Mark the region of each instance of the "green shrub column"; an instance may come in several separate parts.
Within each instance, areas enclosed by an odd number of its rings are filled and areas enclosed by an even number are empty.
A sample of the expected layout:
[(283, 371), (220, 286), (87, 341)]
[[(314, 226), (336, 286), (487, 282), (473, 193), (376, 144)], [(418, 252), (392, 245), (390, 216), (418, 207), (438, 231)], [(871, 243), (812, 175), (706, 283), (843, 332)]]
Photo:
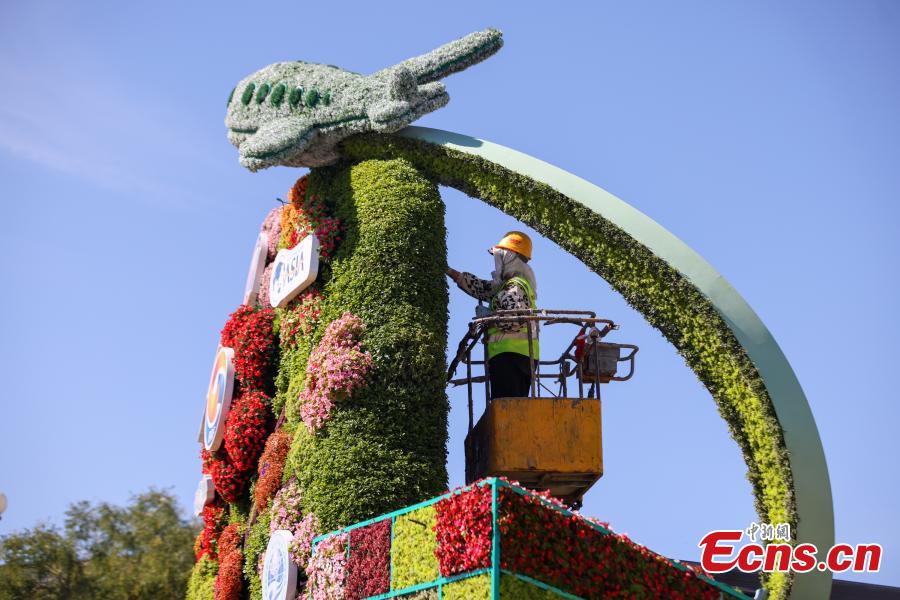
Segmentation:
[(365, 326), (361, 346), (372, 354), (374, 365), (368, 385), (339, 400), (332, 419), (314, 435), (301, 423), (296, 423), (296, 436), (289, 459), (290, 470), (298, 477), (304, 493), (304, 509), (316, 512), (323, 532), (357, 522), (439, 494), (447, 488), (446, 457), (448, 405), (445, 386), (448, 290), (446, 280), (446, 234), (443, 203), (436, 186), (404, 160), (370, 160), (354, 165), (316, 169), (310, 174), (309, 193), (321, 195), (347, 228), (334, 259), (321, 277), (324, 297), (322, 317), (313, 341), (317, 341), (327, 324), (348, 311), (361, 318)]

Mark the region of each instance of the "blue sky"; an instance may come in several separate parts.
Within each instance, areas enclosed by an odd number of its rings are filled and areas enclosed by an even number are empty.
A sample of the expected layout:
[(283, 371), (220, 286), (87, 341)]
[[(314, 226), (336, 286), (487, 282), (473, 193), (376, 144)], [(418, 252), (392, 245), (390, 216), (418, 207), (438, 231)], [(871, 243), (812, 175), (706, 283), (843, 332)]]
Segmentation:
[[(655, 2), (531, 5), (508, 9), (471, 2), (351, 4), (307, 3), (4, 3), (0, 9), (0, 243), (0, 374), (5, 385), (0, 422), (0, 488), (10, 498), (0, 534), (45, 521), (58, 522), (67, 503), (82, 499), (120, 502), (150, 486), (171, 487), (188, 508), (199, 474), (196, 428), (218, 332), (241, 298), (248, 259), (261, 220), (303, 171), (276, 168), (252, 175), (239, 166), (222, 124), (226, 97), (236, 81), (270, 62), (294, 59), (327, 62), (367, 74), (487, 25), (504, 30), (506, 45), (496, 57), (446, 81), (452, 102), (418, 124), (474, 135), (526, 152), (587, 178), (651, 216), (708, 259), (751, 304), (779, 341), (806, 391), (824, 443), (834, 494), (838, 542), (881, 542), (885, 551), (881, 573), (840, 576), (900, 586), (898, 394), (896, 384), (898, 209), (900, 186), (900, 4), (887, 0), (805, 2)], [(550, 242), (537, 240), (534, 261), (543, 306), (592, 308), (622, 324), (615, 340), (641, 346), (635, 380), (608, 388), (604, 397), (605, 475), (588, 496), (584, 510), (671, 557), (697, 558), (696, 542), (710, 529), (746, 527), (755, 517), (742, 459), (708, 395), (670, 346), (598, 278)], [(492, 267), (484, 249), (508, 229), (520, 227), (514, 220), (453, 190), (445, 190), (450, 264), (487, 276)], [(461, 484), (466, 396), (453, 392), (450, 445), (451, 485)], [(462, 333), (473, 303), (455, 288), (451, 292), (451, 346)]]

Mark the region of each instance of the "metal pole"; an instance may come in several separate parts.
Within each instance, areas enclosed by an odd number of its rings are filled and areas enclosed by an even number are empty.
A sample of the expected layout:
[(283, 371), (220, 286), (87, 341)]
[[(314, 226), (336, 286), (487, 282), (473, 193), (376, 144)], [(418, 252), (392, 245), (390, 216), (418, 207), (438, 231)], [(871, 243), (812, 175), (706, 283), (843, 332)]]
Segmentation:
[(526, 323), (529, 354), (529, 360), (531, 392), (531, 397), (533, 398), (537, 397), (535, 382), (535, 371), (532, 334), (530, 323)]
[(489, 366), (487, 333), (483, 336), (484, 356), (485, 389), (485, 408), (490, 404), (491, 393), (490, 386), (490, 371)]
[(473, 428), (473, 394), (471, 377), (472, 379), (471, 358), (471, 349), (469, 349), (466, 356), (467, 381), (468, 403), (468, 431), (471, 432)]
[(577, 377), (578, 381), (579, 393), (579, 399), (584, 398), (583, 381), (583, 377), (584, 375), (582, 367), (581, 360), (577, 360), (576, 363)]

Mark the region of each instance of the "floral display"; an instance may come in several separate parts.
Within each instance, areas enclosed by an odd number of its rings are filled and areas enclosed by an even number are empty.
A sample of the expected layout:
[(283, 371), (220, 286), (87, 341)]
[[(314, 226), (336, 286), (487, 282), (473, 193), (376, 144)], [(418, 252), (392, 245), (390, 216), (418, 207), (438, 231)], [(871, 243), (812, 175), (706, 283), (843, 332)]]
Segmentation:
[(233, 466), (240, 471), (249, 471), (253, 469), (262, 451), (271, 426), (271, 418), (269, 409), (270, 399), (262, 391), (249, 391), (234, 399), (226, 419), (224, 437), (224, 448)]
[[(272, 261), (276, 257), (281, 231), (281, 218), (282, 206), (278, 206), (270, 211), (264, 220), (260, 231), (265, 234), (268, 242), (267, 249), (267, 260)], [(269, 281), (263, 278), (263, 283), (265, 284)]]
[(268, 308), (270, 306), (269, 285), (274, 267), (274, 262), (268, 264), (263, 271), (261, 278), (261, 282), (257, 297), (257, 302), (259, 306)]
[(289, 191), (288, 196), (289, 203), (298, 208), (305, 202), (307, 195), (308, 183), (309, 179), (307, 175), (298, 178)]
[[(358, 599), (393, 591), (434, 589), (440, 597), (464, 600), (490, 600), (492, 589), (499, 589), (501, 598), (537, 600), (577, 596), (584, 598), (670, 598), (712, 600), (725, 597), (746, 599), (741, 593), (715, 582), (699, 569), (693, 569), (657, 554), (600, 524), (569, 511), (561, 502), (544, 493), (538, 494), (501, 479), (489, 478), (394, 514), (329, 534), (316, 547), (309, 570), (325, 570), (338, 552), (346, 564), (340, 576), (328, 580), (333, 597)], [(338, 534), (346, 537), (348, 543), (333, 547)], [(318, 562), (319, 553), (326, 543), (327, 557)], [(500, 565), (493, 565), (494, 550), (498, 550)], [(500, 547), (493, 547), (495, 535)], [(344, 581), (339, 591), (337, 581)]]
[(358, 600), (390, 591), (391, 521), (387, 519), (367, 526), (355, 529), (350, 532), (350, 545), (351, 551), (347, 564), (347, 572), (345, 588), (345, 595), (348, 600)]
[(342, 600), (346, 599), (345, 592), (346, 566), (347, 560), (346, 555), (349, 536), (346, 532), (330, 536), (319, 542), (307, 569), (307, 599), (312, 600)]
[(435, 533), (436, 519), (436, 508), (432, 505), (417, 509), (396, 517), (394, 525), (393, 540), (391, 547), (392, 585), (393, 589), (401, 589), (435, 580), (440, 576), (438, 559), (436, 555), (437, 541)]
[(217, 494), (227, 502), (236, 502), (244, 492), (249, 481), (250, 472), (241, 470), (232, 464), (226, 452), (221, 449), (215, 452), (210, 452), (203, 449), (201, 454), (204, 465), (211, 477)]
[(313, 543), (314, 538), (321, 533), (318, 520), (315, 514), (310, 512), (305, 515), (295, 530), (293, 538), (289, 546), (289, 552), (292, 560), (302, 569), (308, 569), (309, 561), (312, 555)]
[(520, 573), (550, 584), (564, 591), (586, 597), (601, 595), (605, 598), (631, 598), (637, 593), (646, 597), (688, 598), (714, 600), (719, 598), (720, 591), (698, 578), (692, 570), (679, 570), (667, 559), (633, 542), (625, 535), (592, 527), (582, 516), (551, 509), (538, 495), (518, 495), (511, 487), (499, 487), (499, 527), (501, 568)]
[(320, 243), (320, 259), (327, 261), (331, 258), (345, 230), (339, 219), (332, 216), (322, 197), (318, 194), (311, 194), (307, 192), (306, 177), (299, 179), (288, 195), (292, 202), (285, 206), (281, 214), (281, 230), (280, 245), (285, 248), (293, 248), (308, 235), (315, 233)]
[(319, 322), (323, 300), (323, 296), (320, 291), (314, 288), (310, 288), (302, 292), (298, 297), (291, 301), (281, 315), (280, 340), (282, 348), (290, 350), (296, 349), (301, 338), (310, 336)]
[(247, 591), (250, 599), (255, 600), (262, 600), (262, 582), (261, 577), (264, 564), (264, 559), (270, 537), (269, 527), (270, 523), (270, 511), (267, 510), (257, 514), (255, 521), (248, 525), (244, 540), (243, 549), (244, 560), (243, 573)]
[(306, 386), (300, 395), (301, 416), (309, 431), (314, 432), (322, 428), (331, 417), (336, 402), (352, 394), (354, 390), (365, 385), (367, 376), (372, 367), (372, 355), (362, 350), (359, 339), (364, 329), (361, 319), (348, 312), (328, 325), (320, 342), (310, 355), (306, 369)]
[(242, 305), (231, 315), (221, 333), (221, 344), (234, 350), (234, 365), (236, 378), (243, 388), (251, 390), (264, 389), (270, 384), (272, 374), (271, 370), (277, 349), (273, 322), (276, 314), (271, 307), (260, 308)]
[(298, 527), (301, 520), (302, 502), (302, 493), (297, 478), (292, 478), (278, 490), (273, 501), (271, 510), (272, 516), (270, 524), (270, 533), (280, 529), (293, 531)]
[(233, 523), (225, 527), (219, 540), (219, 566), (214, 588), (215, 592), (215, 600), (240, 600), (241, 592), (243, 585), (243, 555), (241, 549), (241, 527), (239, 523)]
[(204, 506), (201, 517), (204, 526), (198, 537), (198, 541), (195, 545), (195, 554), (198, 560), (205, 555), (212, 559), (217, 558), (217, 543), (220, 535), (227, 521), (227, 517), (224, 506), (218, 500)]
[[(299, 426), (286, 468), (298, 477), (304, 492), (304, 508), (315, 513), (324, 532), (437, 495), (446, 489), (447, 423), (449, 409), (445, 380), (448, 306), (445, 210), (438, 188), (403, 161), (369, 161), (333, 169), (313, 169), (309, 175), (308, 194), (321, 196), (348, 230), (332, 262), (324, 267), (317, 285), (323, 295), (322, 313), (312, 335), (302, 340), (296, 352), (283, 352), (292, 358), (280, 362), (278, 392), (284, 399), (288, 426)], [(301, 417), (301, 392), (306, 393), (308, 359), (331, 323), (347, 311), (366, 323), (362, 347), (373, 359), (365, 384), (337, 402), (325, 427), (310, 434)]]
[[(451, 186), (479, 199), (528, 225), (572, 254), (603, 279), (672, 343), (711, 394), (743, 454), (754, 494), (756, 511), (763, 522), (786, 522), (795, 528), (798, 518), (790, 459), (775, 407), (761, 375), (729, 326), (706, 295), (678, 271), (602, 215), (542, 183), (484, 159), (451, 148), (409, 138), (374, 134), (347, 139), (341, 147), (350, 159), (362, 161), (403, 159), (441, 185)], [(786, 598), (792, 584), (788, 573), (771, 573), (766, 584), (772, 600)]]
[(490, 566), (491, 562), (492, 535), (491, 486), (474, 486), (438, 502), (435, 506), (436, 514), (435, 533), (437, 540), (437, 547), (435, 551), (439, 563), (441, 575), (446, 577)]
[(256, 509), (260, 512), (267, 508), (269, 501), (277, 491), (281, 483), (285, 461), (292, 442), (293, 436), (284, 431), (276, 431), (266, 440), (264, 449), (258, 464), (258, 477), (254, 489), (254, 493)]
[(294, 536), (289, 548), (290, 555), (293, 561), (302, 568), (306, 569), (312, 550), (312, 539), (319, 534), (319, 525), (316, 516), (312, 513), (303, 514), (302, 503), (302, 493), (297, 478), (292, 478), (276, 493), (271, 509), (270, 532), (281, 530), (291, 531)]
[(293, 202), (282, 207), (280, 214), (280, 233), (278, 245), (279, 248), (287, 248), (293, 232), (296, 228), (300, 219), (298, 208)]

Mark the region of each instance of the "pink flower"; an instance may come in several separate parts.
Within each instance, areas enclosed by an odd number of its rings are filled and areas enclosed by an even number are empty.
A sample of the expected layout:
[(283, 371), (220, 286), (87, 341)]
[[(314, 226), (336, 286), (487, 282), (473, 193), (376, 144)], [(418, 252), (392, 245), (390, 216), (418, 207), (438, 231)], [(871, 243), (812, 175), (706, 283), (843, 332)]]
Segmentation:
[(260, 231), (266, 235), (268, 244), (267, 249), (268, 261), (273, 260), (277, 253), (277, 247), (281, 231), (281, 212), (284, 206), (280, 206), (271, 210), (264, 220)]
[(307, 597), (311, 600), (343, 600), (345, 596), (346, 564), (346, 556), (348, 537), (347, 532), (327, 537), (318, 544), (307, 568), (308, 583), (307, 588)]
[(317, 347), (311, 352), (306, 369), (306, 384), (299, 396), (301, 417), (310, 432), (314, 433), (323, 427), (333, 414), (335, 403), (351, 395), (356, 390), (366, 385), (366, 379), (373, 366), (373, 361), (370, 353), (361, 349), (359, 339), (364, 329), (361, 319), (346, 311), (340, 318), (330, 323)]

